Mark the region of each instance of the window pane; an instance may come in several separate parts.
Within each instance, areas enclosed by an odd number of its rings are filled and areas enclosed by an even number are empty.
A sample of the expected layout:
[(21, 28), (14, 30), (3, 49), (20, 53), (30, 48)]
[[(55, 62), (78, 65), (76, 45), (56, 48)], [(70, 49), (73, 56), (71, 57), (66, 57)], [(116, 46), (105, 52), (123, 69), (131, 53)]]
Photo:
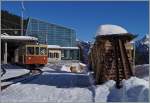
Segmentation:
[(34, 55), (34, 47), (27, 47), (27, 54), (30, 55)]
[(52, 56), (52, 53), (50, 53), (50, 58), (54, 58)]
[(40, 55), (46, 55), (47, 52), (45, 47), (41, 47), (40, 50)]
[(56, 58), (59, 58), (59, 53), (56, 53)]

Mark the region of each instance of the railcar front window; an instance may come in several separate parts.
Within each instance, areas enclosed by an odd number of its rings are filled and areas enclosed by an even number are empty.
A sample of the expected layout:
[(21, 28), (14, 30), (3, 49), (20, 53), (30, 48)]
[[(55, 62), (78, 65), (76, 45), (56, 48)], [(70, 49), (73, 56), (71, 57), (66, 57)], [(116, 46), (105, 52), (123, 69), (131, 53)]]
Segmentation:
[(46, 55), (47, 52), (45, 47), (41, 47), (40, 50), (40, 55)]
[(34, 47), (27, 47), (27, 54), (30, 55), (34, 55)]
[(39, 47), (36, 47), (36, 55), (39, 55)]

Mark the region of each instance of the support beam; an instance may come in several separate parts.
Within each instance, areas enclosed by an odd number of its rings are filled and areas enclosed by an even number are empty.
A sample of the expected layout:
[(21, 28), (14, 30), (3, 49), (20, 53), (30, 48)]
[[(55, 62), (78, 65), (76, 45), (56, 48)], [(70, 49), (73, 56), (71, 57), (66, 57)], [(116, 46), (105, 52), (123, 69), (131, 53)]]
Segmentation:
[(118, 52), (119, 54), (118, 45), (118, 40), (116, 39), (113, 40), (113, 44), (112, 47), (113, 45), (113, 50), (115, 59), (116, 73), (116, 87), (119, 88), (121, 87), (121, 83), (119, 82), (121, 82), (119, 76), (120, 76), (119, 71), (119, 64), (118, 57), (119, 59)]
[(125, 46), (123, 41), (122, 44), (123, 48), (122, 48), (125, 53), (124, 54), (125, 59), (126, 63), (126, 65), (130, 74), (130, 76), (134, 76), (133, 71), (128, 58), (127, 53), (125, 49)]
[(14, 59), (15, 63), (16, 63), (20, 62), (18, 61), (19, 59), (18, 55), (19, 51), (18, 47), (17, 50), (16, 48), (14, 54), (15, 58)]
[[(126, 51), (125, 46), (122, 46), (125, 44), (121, 42), (123, 41), (119, 40), (119, 46), (121, 55), (121, 59), (123, 67), (123, 69), (122, 67), (125, 79), (127, 79), (128, 78), (126, 73), (127, 69), (128, 69), (126, 65), (127, 65), (126, 62), (127, 59), (128, 61), (128, 58), (125, 58), (124, 54), (125, 56), (125, 49)], [(124, 48), (123, 49), (123, 47), (124, 47)], [(124, 50), (124, 51), (123, 52), (123, 50)]]
[(5, 46), (4, 59), (4, 64), (7, 64), (7, 42), (5, 42)]

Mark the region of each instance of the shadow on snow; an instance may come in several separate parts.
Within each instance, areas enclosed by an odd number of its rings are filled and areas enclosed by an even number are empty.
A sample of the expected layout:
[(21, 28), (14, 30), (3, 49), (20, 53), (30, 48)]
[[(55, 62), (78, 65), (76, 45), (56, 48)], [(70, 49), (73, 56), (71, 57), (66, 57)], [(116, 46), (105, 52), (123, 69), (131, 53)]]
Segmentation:
[(52, 72), (44, 72), (40, 75), (34, 79), (30, 81), (25, 81), (21, 83), (26, 84), (36, 84), (41, 85), (56, 86), (58, 88), (64, 88), (79, 87), (86, 87), (91, 86), (90, 79), (89, 81), (89, 76), (87, 74), (69, 73), (65, 72), (59, 73), (61, 72), (50, 71)]

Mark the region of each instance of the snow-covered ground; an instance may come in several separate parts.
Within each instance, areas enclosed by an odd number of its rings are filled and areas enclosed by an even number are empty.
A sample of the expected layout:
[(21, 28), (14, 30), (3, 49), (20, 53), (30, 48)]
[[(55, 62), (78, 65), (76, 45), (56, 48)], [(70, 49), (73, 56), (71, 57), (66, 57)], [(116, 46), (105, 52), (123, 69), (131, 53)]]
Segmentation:
[(42, 69), (44, 72), (36, 78), (26, 82), (26, 81), (15, 84), (12, 85), (1, 92), (1, 101), (4, 102), (56, 102), (60, 102), (58, 103), (67, 102), (77, 102), (81, 103), (94, 102), (115, 102), (119, 101), (134, 102), (140, 101), (138, 102), (148, 102), (149, 98), (149, 81), (144, 80), (137, 77), (132, 77), (127, 80), (123, 80), (123, 88), (119, 89), (115, 89), (115, 81), (111, 80), (101, 85), (97, 85), (97, 86), (93, 85), (93, 79), (92, 79), (90, 74), (88, 73), (71, 73), (67, 72), (57, 71), (51, 68), (46, 67)]
[(26, 82), (14, 84), (9, 87), (3, 91), (2, 90), (1, 97), (2, 101), (9, 102), (13, 102), (22, 101), (26, 102), (30, 101), (35, 102), (68, 102), (66, 101), (71, 102), (92, 102), (92, 93), (89, 89), (88, 87), (91, 85), (89, 81), (89, 76), (86, 74), (65, 73), (52, 72), (45, 72), (37, 78), (30, 81), (31, 82)]
[(30, 71), (26, 69), (16, 65), (6, 64), (5, 65), (1, 65), (1, 67), (5, 68), (6, 72), (1, 78), (1, 80), (3, 80), (15, 77), (23, 75), (29, 73)]
[(138, 77), (146, 80), (149, 81), (149, 69), (150, 65), (149, 64), (145, 64), (143, 65), (137, 65), (135, 68), (135, 76), (137, 76)]

